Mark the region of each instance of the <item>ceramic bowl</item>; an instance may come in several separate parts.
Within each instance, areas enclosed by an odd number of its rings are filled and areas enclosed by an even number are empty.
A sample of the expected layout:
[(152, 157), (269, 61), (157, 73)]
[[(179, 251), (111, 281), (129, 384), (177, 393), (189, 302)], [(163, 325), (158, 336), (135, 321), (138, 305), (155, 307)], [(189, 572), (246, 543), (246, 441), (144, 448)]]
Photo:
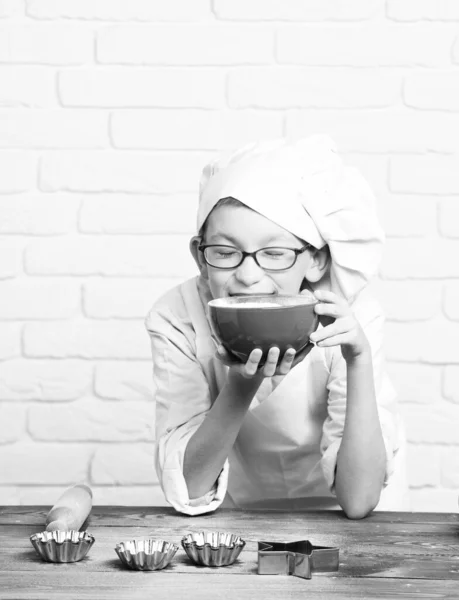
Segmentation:
[(314, 306), (318, 302), (312, 293), (292, 296), (236, 296), (211, 300), (208, 304), (209, 312), (213, 333), (224, 347), (243, 362), (246, 362), (252, 350), (259, 347), (263, 352), (260, 365), (264, 364), (269, 349), (273, 346), (278, 346), (282, 357), (288, 348), (294, 348), (297, 353), (309, 343), (309, 336), (318, 326), (318, 316), (314, 311)]

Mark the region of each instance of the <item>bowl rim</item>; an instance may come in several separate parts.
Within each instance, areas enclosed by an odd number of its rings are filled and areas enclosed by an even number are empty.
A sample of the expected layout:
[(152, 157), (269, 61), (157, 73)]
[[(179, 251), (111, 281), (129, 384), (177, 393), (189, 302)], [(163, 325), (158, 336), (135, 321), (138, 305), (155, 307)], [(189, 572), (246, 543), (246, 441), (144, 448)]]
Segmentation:
[[(304, 294), (280, 294), (266, 295), (258, 294), (243, 296), (231, 296), (211, 299), (208, 303), (208, 307), (223, 308), (232, 308), (237, 305), (241, 308), (245, 308), (251, 310), (260, 308), (256, 306), (243, 306), (249, 303), (258, 302), (263, 302), (274, 305), (269, 307), (264, 306), (261, 308), (269, 308), (269, 310), (284, 309), (315, 305), (320, 301), (311, 293), (310, 297)], [(280, 304), (275, 302), (283, 299), (285, 299), (285, 303)]]

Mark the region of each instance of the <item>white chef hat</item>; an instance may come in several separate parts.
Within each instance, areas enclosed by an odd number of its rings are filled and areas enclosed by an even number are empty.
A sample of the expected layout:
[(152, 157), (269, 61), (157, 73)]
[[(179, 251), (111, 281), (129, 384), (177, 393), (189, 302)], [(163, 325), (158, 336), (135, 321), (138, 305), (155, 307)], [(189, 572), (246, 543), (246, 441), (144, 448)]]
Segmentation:
[(200, 198), (197, 221), (198, 233), (211, 211), (220, 199), (233, 197), (318, 249), (329, 246), (331, 257), (330, 275), (332, 288), (349, 299), (356, 295), (376, 272), (381, 258), (384, 235), (377, 218), (375, 196), (357, 169), (344, 165), (337, 154), (334, 142), (326, 135), (315, 135), (295, 142), (282, 139), (250, 144), (228, 155), (218, 158), (207, 165), (203, 170), (200, 185)]

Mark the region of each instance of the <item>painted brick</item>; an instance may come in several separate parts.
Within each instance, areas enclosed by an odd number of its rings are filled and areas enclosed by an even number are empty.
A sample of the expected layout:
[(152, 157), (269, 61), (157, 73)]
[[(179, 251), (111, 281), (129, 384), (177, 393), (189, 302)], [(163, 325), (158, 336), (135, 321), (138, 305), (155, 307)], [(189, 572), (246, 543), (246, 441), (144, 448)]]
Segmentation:
[(456, 447), (443, 448), (441, 459), (441, 483), (443, 487), (448, 488), (459, 489), (459, 446)]
[(40, 19), (55, 19), (59, 18), (113, 21), (193, 21), (203, 19), (210, 16), (210, 7), (209, 0), (169, 0), (165, 3), (161, 0), (129, 0), (129, 2), (113, 2), (113, 0), (70, 0), (27, 0), (27, 15)]
[(387, 0), (387, 6), (386, 13), (388, 17), (397, 21), (417, 21), (421, 20), (436, 21), (455, 21), (459, 20), (459, 6), (456, 0), (443, 0), (440, 2), (437, 0)]
[(185, 68), (170, 69), (166, 68), (146, 69), (100, 68), (89, 70), (66, 70), (58, 73), (58, 89), (61, 102), (65, 106), (110, 107), (216, 108), (225, 107), (225, 73), (220, 69), (189, 69)]
[(459, 38), (456, 38), (456, 40), (453, 46), (452, 53), (452, 57), (453, 63), (459, 64)]
[(365, 20), (384, 13), (384, 2), (380, 0), (349, 0), (344, 4), (339, 0), (332, 0), (325, 2), (318, 0), (309, 0), (305, 2), (301, 0), (276, 0), (272, 1), (260, 0), (214, 0), (214, 10), (217, 17), (221, 19), (238, 20), (257, 20), (262, 21), (266, 20), (305, 21), (340, 21)]
[(437, 198), (424, 196), (420, 198), (416, 196), (404, 195), (387, 194), (379, 196), (378, 201), (379, 215), (381, 219), (383, 228), (387, 237), (423, 237), (429, 235), (434, 235), (437, 231)]
[(29, 410), (28, 427), (31, 436), (34, 440), (60, 442), (101, 442), (150, 441), (154, 439), (154, 404), (147, 402), (111, 403), (91, 398), (68, 404), (52, 404), (32, 405)]
[(32, 190), (36, 187), (37, 175), (37, 166), (38, 160), (36, 155), (31, 152), (24, 152), (18, 153), (11, 151), (0, 151), (0, 171), (3, 175), (0, 179), (0, 194), (9, 193), (25, 192)]
[(67, 358), (83, 358), (92, 359), (96, 358), (109, 359), (151, 359), (150, 343), (143, 321), (134, 322), (108, 321), (101, 322), (84, 320), (83, 319), (66, 322), (28, 323), (24, 326), (24, 353), (26, 357)]
[(181, 235), (137, 236), (84, 236), (58, 240), (40, 239), (29, 244), (25, 253), (25, 266), (27, 273), (37, 275), (101, 275), (135, 277), (155, 276), (160, 278), (179, 277), (191, 277), (197, 274), (197, 267), (189, 251), (189, 236)]
[(446, 402), (437, 402), (435, 408), (428, 406), (425, 407), (413, 404), (405, 404), (401, 405), (401, 409), (406, 427), (408, 441), (417, 444), (430, 444), (453, 445), (458, 444), (457, 429), (457, 425), (459, 417), (459, 406)]
[(445, 198), (440, 200), (439, 205), (439, 229), (442, 236), (454, 238), (459, 238), (459, 198), (454, 197), (452, 198)]
[(17, 486), (0, 486), (0, 501), (1, 505), (20, 505), (21, 501), (20, 490)]
[(459, 251), (459, 240), (450, 240), (431, 238), (420, 239), (416, 238), (410, 239), (392, 238), (387, 240), (385, 247), (384, 256), (381, 272), (384, 279), (428, 279), (439, 280), (445, 278), (459, 276), (459, 264), (456, 257)]
[(440, 110), (459, 111), (459, 73), (456, 71), (433, 71), (426, 73), (415, 73), (407, 75), (404, 85), (403, 94), (403, 98), (406, 105), (411, 107), (432, 110)]
[(154, 444), (138, 444), (136, 445), (124, 444), (122, 446), (112, 447), (104, 447), (97, 449), (94, 455), (91, 466), (91, 479), (95, 484), (112, 485), (151, 485), (158, 484), (158, 479), (155, 471), (154, 460)]
[(285, 27), (278, 30), (277, 37), (276, 57), (281, 64), (301, 64), (315, 66), (327, 65), (338, 66), (413, 66), (432, 67), (450, 65), (451, 47), (457, 31), (451, 27), (439, 25), (435, 26), (415, 25), (388, 25), (381, 27), (380, 23), (366, 24), (344, 27), (327, 25), (323, 27), (316, 26)]
[(7, 148), (103, 148), (109, 146), (108, 127), (108, 120), (107, 116), (98, 112), (93, 112), (85, 110), (36, 110), (30, 109), (26, 111), (9, 110), (0, 112), (0, 147)]
[(443, 387), (443, 393), (445, 398), (455, 403), (459, 404), (459, 366), (447, 365), (444, 370)]
[(410, 488), (420, 488), (428, 486), (433, 487), (440, 485), (440, 448), (431, 445), (427, 446), (409, 444), (407, 450), (407, 472), (409, 475), (409, 482)]
[(256, 140), (283, 137), (283, 115), (276, 112), (234, 111), (214, 111), (192, 110), (183, 111), (177, 110), (133, 111), (119, 111), (114, 114), (111, 123), (112, 140), (115, 147), (141, 149), (191, 149), (216, 150), (237, 148)]
[[(415, 362), (425, 362), (431, 364), (444, 364), (459, 363), (459, 347), (456, 341), (459, 334), (459, 323), (436, 319), (426, 322), (402, 323), (386, 323), (386, 353), (389, 360)], [(440, 397), (440, 389), (437, 396)]]
[(99, 319), (122, 318), (141, 318), (145, 316), (155, 301), (168, 290), (182, 282), (182, 279), (160, 279), (152, 278), (144, 280), (132, 279), (109, 279), (105, 278), (100, 280), (91, 281), (84, 285), (84, 314), (89, 317)]
[(67, 401), (77, 399), (91, 391), (94, 367), (89, 361), (71, 360), (60, 360), (56, 361), (16, 359), (0, 363), (0, 400), (22, 400)]
[(390, 159), (390, 189), (395, 192), (415, 194), (459, 194), (459, 173), (457, 156), (449, 155), (427, 155), (425, 156), (395, 156)]
[[(35, 444), (29, 441), (17, 443), (12, 446), (0, 447), (0, 462), (2, 466), (0, 473), (0, 483), (9, 484), (43, 485), (50, 484), (60, 484), (71, 485), (86, 478), (92, 451), (91, 447), (81, 444), (65, 444), (58, 447), (54, 444)], [(51, 414), (51, 419), (55, 418)]]
[(376, 155), (356, 153), (343, 153), (343, 160), (345, 164), (350, 165), (358, 169), (370, 186), (376, 196), (377, 201), (379, 197), (386, 198), (388, 194), (388, 157), (383, 155)]
[(383, 307), (386, 318), (390, 321), (399, 321), (403, 322), (416, 321), (425, 321), (441, 314), (442, 308), (442, 289), (437, 282), (427, 281), (375, 281), (373, 285), (377, 296)]
[(3, 300), (0, 304), (0, 319), (22, 319), (26, 320), (33, 319), (65, 319), (78, 315), (81, 303), (80, 283), (73, 281), (41, 281), (20, 279), (20, 280), (0, 282), (0, 296)]
[(92, 61), (94, 50), (94, 38), (92, 30), (86, 26), (74, 24), (61, 24), (57, 27), (53, 25), (41, 24), (10, 23), (6, 26), (0, 26), (0, 63), (18, 63), (60, 65), (81, 65)]
[(444, 305), (444, 311), (446, 316), (450, 319), (455, 320), (459, 320), (459, 282), (449, 281), (445, 282)]
[(93, 486), (92, 484), (91, 488), (93, 492), (93, 501), (94, 505), (100, 505), (105, 506), (110, 505), (119, 506), (163, 506), (167, 505), (162, 491), (160, 485), (136, 486)]
[(458, 506), (458, 491), (437, 489), (421, 489), (419, 490), (413, 490), (410, 495), (411, 497), (412, 509), (416, 512), (433, 512), (456, 513)]
[(202, 169), (210, 157), (203, 154), (187, 153), (175, 154), (144, 153), (98, 152), (85, 151), (87, 152), (71, 152), (47, 153), (43, 156), (40, 177), (40, 187), (43, 191), (114, 192), (153, 193), (189, 192), (197, 191)]
[(0, 360), (12, 359), (20, 355), (21, 351), (21, 323), (8, 323), (10, 322), (2, 323), (0, 321)]
[(207, 25), (124, 25), (102, 29), (99, 33), (97, 41), (97, 58), (99, 62), (107, 64), (163, 65), (229, 65), (270, 64), (274, 58), (274, 36), (272, 31), (264, 28), (248, 26), (242, 27), (227, 26), (211, 23)]
[(0, 406), (0, 445), (15, 442), (19, 440), (24, 436), (26, 428), (26, 407), (17, 405), (10, 403), (2, 403)]
[(22, 271), (22, 264), (25, 241), (18, 239), (7, 239), (0, 239), (0, 280), (18, 276)]
[(66, 233), (75, 229), (77, 220), (77, 213), (80, 203), (80, 199), (58, 194), (51, 195), (41, 194), (33, 195), (13, 195), (0, 197), (0, 234), (14, 234), (49, 235)]
[(400, 402), (405, 403), (414, 403), (432, 405), (439, 399), (440, 393), (443, 367), (423, 364), (417, 364), (388, 362), (386, 366), (390, 378), (396, 390)]
[(23, 67), (19, 68), (4, 65), (0, 70), (0, 107), (46, 108), (57, 106), (56, 79), (55, 73), (45, 67)]
[(19, 13), (23, 10), (23, 6), (21, 0), (0, 0), (0, 18), (10, 17), (14, 16)]
[(153, 397), (153, 390), (152, 361), (129, 361), (124, 363), (120, 361), (112, 362), (99, 362), (96, 367), (95, 384), (95, 393), (100, 397), (112, 400), (127, 401), (132, 401), (145, 400), (151, 401)]
[(150, 195), (97, 194), (93, 195), (85, 195), (80, 213), (79, 230), (85, 233), (98, 234), (102, 233), (113, 234), (176, 234), (185, 233), (191, 236), (195, 232), (196, 216), (198, 204), (196, 194)]
[(406, 108), (382, 110), (305, 110), (288, 112), (286, 118), (286, 136), (297, 138), (301, 136), (327, 132), (336, 142), (340, 152), (369, 152), (388, 153), (409, 152), (416, 153), (432, 151), (439, 152), (453, 152), (459, 150), (459, 115), (449, 113), (413, 111)]
[(329, 69), (321, 70), (286, 66), (282, 67), (249, 68), (243, 67), (230, 71), (228, 75), (228, 101), (231, 108), (356, 108), (382, 108), (396, 104), (400, 95), (401, 83), (401, 75), (384, 73), (369, 69)]

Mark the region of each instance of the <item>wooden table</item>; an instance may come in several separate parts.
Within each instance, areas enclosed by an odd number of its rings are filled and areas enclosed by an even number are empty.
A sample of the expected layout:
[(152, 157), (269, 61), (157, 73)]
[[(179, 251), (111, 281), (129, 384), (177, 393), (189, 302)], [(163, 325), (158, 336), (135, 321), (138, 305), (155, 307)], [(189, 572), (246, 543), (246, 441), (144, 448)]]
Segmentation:
[[(215, 513), (198, 517), (185, 517), (168, 508), (94, 507), (87, 530), (94, 535), (96, 542), (85, 559), (78, 563), (56, 564), (43, 562), (36, 554), (29, 540), (31, 534), (42, 531), (48, 507), (22, 507), (0, 507), (0, 599), (134, 599), (174, 600), (184, 598), (246, 600), (329, 598), (436, 598), (459, 598), (459, 516), (454, 514), (420, 513), (374, 513), (362, 521), (350, 521), (339, 512), (292, 512), (219, 510)], [(114, 551), (116, 542), (141, 537), (156, 537), (180, 543), (181, 536), (191, 530), (222, 530), (240, 534), (247, 543), (237, 562), (232, 566), (221, 568), (196, 567), (191, 563), (181, 547), (170, 566), (161, 571), (151, 572), (130, 571), (123, 567)], [(287, 575), (257, 575), (257, 540), (293, 541), (307, 538), (315, 545), (338, 546), (340, 550), (340, 568), (338, 573), (315, 573), (310, 581)]]

